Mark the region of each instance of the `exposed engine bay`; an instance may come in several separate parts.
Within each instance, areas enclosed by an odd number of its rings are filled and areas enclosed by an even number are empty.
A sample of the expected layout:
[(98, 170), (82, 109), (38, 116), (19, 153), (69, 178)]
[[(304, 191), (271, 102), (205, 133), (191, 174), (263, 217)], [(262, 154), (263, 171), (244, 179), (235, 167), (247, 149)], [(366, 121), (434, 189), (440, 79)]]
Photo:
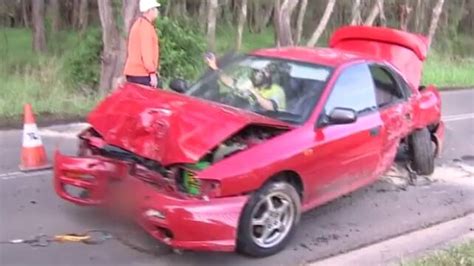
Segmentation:
[[(249, 125), (236, 133), (213, 149), (197, 162), (193, 164), (177, 164), (165, 166), (159, 162), (143, 157), (119, 147), (107, 144), (97, 132), (92, 127), (78, 135), (81, 140), (79, 150), (79, 156), (92, 155), (96, 155), (127, 162), (134, 164), (138, 170), (144, 168), (151, 171), (159, 173), (162, 177), (175, 183), (177, 190), (192, 195), (197, 195), (201, 194), (201, 182), (196, 177), (198, 173), (214, 164), (240, 152), (247, 150), (287, 131), (288, 129), (278, 128), (260, 125)], [(141, 175), (143, 181), (156, 184), (154, 177), (147, 175), (146, 177)]]

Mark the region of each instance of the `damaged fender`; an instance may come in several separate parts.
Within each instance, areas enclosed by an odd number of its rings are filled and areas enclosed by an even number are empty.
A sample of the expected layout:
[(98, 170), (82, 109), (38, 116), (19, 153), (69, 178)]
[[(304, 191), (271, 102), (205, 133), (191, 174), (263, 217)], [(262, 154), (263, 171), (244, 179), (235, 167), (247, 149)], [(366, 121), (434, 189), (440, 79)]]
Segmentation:
[[(240, 215), (248, 199), (248, 195), (208, 199), (206, 200), (189, 197), (178, 193), (166, 192), (165, 187), (158, 187), (145, 182), (139, 177), (130, 174), (131, 164), (118, 161), (99, 156), (87, 157), (71, 157), (63, 155), (57, 150), (55, 156), (54, 183), (57, 194), (62, 198), (79, 205), (88, 205), (95, 206), (102, 205), (113, 206), (115, 202), (107, 202), (107, 195), (111, 189), (109, 183), (114, 180), (119, 181), (120, 189), (128, 193), (122, 194), (122, 200), (133, 203), (133, 210), (132, 217), (150, 234), (155, 238), (175, 248), (200, 250), (231, 251), (235, 250)], [(86, 198), (72, 194), (69, 190), (72, 187), (88, 191)]]

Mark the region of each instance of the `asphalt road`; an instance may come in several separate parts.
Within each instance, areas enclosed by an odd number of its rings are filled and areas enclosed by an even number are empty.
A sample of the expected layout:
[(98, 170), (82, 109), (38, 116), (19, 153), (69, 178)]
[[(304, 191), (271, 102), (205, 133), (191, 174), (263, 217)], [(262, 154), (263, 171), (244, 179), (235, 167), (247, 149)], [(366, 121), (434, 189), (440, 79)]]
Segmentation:
[[(18, 238), (27, 238), (38, 234), (79, 233), (93, 229), (107, 229), (126, 241), (113, 239), (97, 246), (80, 244), (60, 244), (54, 243), (47, 247), (32, 247), (20, 244), (16, 245), (0, 244), (0, 265), (208, 265), (212, 264), (227, 265), (298, 265), (330, 256), (383, 240), (391, 237), (474, 212), (474, 176), (463, 170), (467, 174), (454, 174), (445, 167), (450, 164), (455, 168), (462, 164), (474, 166), (474, 90), (443, 93), (443, 113), (447, 126), (446, 149), (438, 163), (437, 173), (441, 178), (435, 182), (411, 186), (404, 186), (390, 178), (384, 178), (370, 187), (366, 187), (314, 210), (304, 215), (294, 238), (286, 250), (271, 257), (260, 259), (253, 259), (230, 253), (199, 253), (187, 251), (179, 254), (153, 240), (134, 225), (126, 225), (94, 209), (75, 206), (59, 199), (53, 192), (50, 171), (26, 175), (16, 173), (21, 143), (21, 131), (0, 131), (0, 241)], [(67, 153), (75, 153), (75, 139), (46, 135), (43, 139), (50, 156), (56, 147)]]

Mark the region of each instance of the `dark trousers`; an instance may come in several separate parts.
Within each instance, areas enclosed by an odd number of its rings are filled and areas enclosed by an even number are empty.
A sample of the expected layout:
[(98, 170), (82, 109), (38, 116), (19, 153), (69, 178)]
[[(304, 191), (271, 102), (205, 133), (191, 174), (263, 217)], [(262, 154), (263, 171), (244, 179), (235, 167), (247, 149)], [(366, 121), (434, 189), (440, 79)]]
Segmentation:
[(128, 82), (140, 84), (148, 86), (150, 86), (150, 81), (151, 81), (149, 76), (132, 76), (126, 75), (126, 79)]

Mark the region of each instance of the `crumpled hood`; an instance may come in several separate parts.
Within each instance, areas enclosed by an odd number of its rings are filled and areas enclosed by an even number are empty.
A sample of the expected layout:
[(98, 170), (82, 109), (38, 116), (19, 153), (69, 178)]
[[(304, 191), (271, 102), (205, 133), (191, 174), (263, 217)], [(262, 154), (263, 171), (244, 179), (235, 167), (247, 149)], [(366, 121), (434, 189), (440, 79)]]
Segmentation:
[(196, 162), (210, 150), (246, 126), (251, 124), (266, 125), (284, 128), (289, 127), (286, 123), (242, 110), (217, 104), (187, 96), (161, 90), (154, 90), (127, 83), (103, 101), (89, 114), (88, 121), (92, 126), (104, 139), (109, 144), (114, 145), (132, 152), (136, 154), (159, 162), (164, 165), (168, 165), (176, 163), (191, 163)]

